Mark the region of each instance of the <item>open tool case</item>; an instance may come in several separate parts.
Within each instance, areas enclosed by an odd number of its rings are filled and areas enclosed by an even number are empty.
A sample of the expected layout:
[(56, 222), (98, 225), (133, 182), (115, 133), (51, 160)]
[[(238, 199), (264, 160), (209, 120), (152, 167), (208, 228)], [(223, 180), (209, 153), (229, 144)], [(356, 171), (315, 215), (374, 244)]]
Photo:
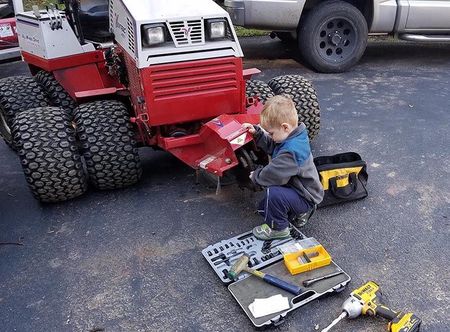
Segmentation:
[[(308, 237), (293, 227), (290, 238), (270, 241), (263, 241), (256, 239), (250, 231), (229, 239), (221, 241), (202, 250), (203, 255), (223, 283), (227, 285), (230, 292), (256, 327), (273, 324), (278, 325), (282, 323), (287, 313), (300, 307), (315, 299), (330, 293), (342, 291), (351, 280), (350, 276), (346, 273), (333, 261), (328, 265), (293, 275), (288, 270), (283, 260), (282, 250), (287, 246), (297, 243), (304, 249), (311, 248), (321, 244), (315, 239)], [(298, 295), (294, 295), (280, 288), (273, 286), (246, 272), (242, 272), (236, 281), (230, 280), (226, 274), (236, 260), (240, 258), (244, 253), (250, 257), (248, 266), (302, 287), (302, 292)], [(279, 294), (289, 298), (289, 309), (257, 318), (253, 316), (249, 309), (249, 305), (256, 299), (267, 298)], [(303, 281), (327, 275), (341, 270), (343, 273), (330, 278), (319, 281), (307, 287), (303, 287)]]

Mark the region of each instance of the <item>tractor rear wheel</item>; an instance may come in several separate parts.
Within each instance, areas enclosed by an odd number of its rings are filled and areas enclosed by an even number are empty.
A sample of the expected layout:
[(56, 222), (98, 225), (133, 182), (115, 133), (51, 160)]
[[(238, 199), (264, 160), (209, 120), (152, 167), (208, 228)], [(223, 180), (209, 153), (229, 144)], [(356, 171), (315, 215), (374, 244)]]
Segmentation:
[(277, 95), (284, 94), (292, 98), (296, 106), (299, 122), (303, 122), (307, 128), (309, 137), (311, 140), (315, 138), (319, 132), (320, 128), (320, 110), (317, 95), (315, 90), (311, 83), (306, 79), (299, 75), (284, 75), (272, 79), (267, 83)]
[(11, 130), (15, 116), (20, 112), (37, 107), (42, 107), (50, 105), (47, 99), (43, 90), (38, 83), (35, 82), (33, 78), (22, 76), (7, 77), (9, 78), (0, 79), (0, 134), (8, 146), (15, 150)]
[(90, 182), (97, 188), (101, 190), (116, 189), (135, 184), (139, 180), (142, 173), (139, 156), (134, 135), (133, 127), (130, 121), (127, 107), (122, 102), (111, 100), (104, 100), (83, 104), (77, 107), (74, 112), (77, 134), (81, 144), (82, 154), (85, 160)]
[(16, 115), (12, 131), (24, 173), (30, 189), (34, 196), (41, 202), (55, 202), (64, 201), (79, 196), (87, 190), (87, 183), (75, 136), (75, 132), (69, 116), (63, 113), (60, 108), (50, 107), (41, 107), (22, 112)]
[(274, 96), (275, 95), (273, 91), (269, 86), (268, 84), (262, 81), (258, 80), (247, 80), (246, 83), (246, 97), (248, 98), (252, 97), (256, 97), (263, 103), (265, 103), (267, 99)]
[(50, 102), (52, 106), (61, 107), (70, 114), (72, 114), (77, 105), (76, 103), (68, 93), (59, 83), (55, 78), (53, 74), (42, 70), (38, 72), (34, 78), (40, 84), (47, 95)]

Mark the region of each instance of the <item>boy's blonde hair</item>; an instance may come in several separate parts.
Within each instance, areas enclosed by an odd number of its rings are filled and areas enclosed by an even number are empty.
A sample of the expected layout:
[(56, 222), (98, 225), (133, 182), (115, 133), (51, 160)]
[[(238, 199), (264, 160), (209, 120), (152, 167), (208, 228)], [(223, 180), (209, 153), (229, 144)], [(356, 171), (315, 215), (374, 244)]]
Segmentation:
[(294, 127), (298, 127), (298, 117), (295, 105), (291, 98), (285, 95), (277, 95), (267, 100), (260, 115), (260, 123), (263, 128), (275, 128), (281, 126), (282, 123), (288, 123)]

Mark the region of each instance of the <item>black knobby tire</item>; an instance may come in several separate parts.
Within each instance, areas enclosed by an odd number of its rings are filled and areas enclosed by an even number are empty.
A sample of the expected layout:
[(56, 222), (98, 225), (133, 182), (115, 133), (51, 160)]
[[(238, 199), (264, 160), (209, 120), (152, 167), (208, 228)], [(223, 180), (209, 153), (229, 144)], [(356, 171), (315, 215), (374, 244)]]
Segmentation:
[(97, 188), (101, 190), (116, 189), (134, 184), (139, 181), (142, 172), (139, 155), (134, 137), (133, 127), (130, 121), (127, 107), (122, 102), (111, 100), (104, 100), (83, 104), (76, 108), (74, 112), (77, 134), (81, 144), (82, 154), (85, 160), (90, 182)]
[(31, 77), (19, 76), (14, 76), (0, 79), (0, 133), (7, 145), (16, 150), (11, 132), (15, 115), (26, 110), (38, 107), (44, 107), (50, 105), (43, 90), (39, 84)]
[(69, 94), (60, 84), (55, 78), (53, 74), (45, 71), (39, 71), (34, 78), (43, 88), (52, 106), (61, 107), (70, 114), (72, 114), (74, 109), (78, 106)]
[(307, 62), (317, 71), (329, 73), (334, 72), (342, 72), (348, 69), (357, 63), (364, 53), (367, 44), (368, 30), (367, 23), (362, 13), (355, 7), (347, 2), (341, 1), (327, 1), (318, 5), (311, 10), (299, 26), (298, 38), (300, 51)]
[(310, 81), (298, 75), (284, 75), (272, 79), (267, 83), (278, 96), (282, 94), (290, 96), (295, 104), (297, 110), (299, 121), (304, 123), (308, 131), (309, 138), (312, 140), (318, 135), (320, 128), (320, 109), (316, 92)]
[(51, 203), (68, 200), (83, 194), (87, 188), (87, 182), (77, 144), (74, 129), (70, 117), (59, 108), (53, 107), (42, 107), (25, 111), (16, 115), (12, 131), (16, 145), (20, 149), (18, 153), (27, 182), (32, 193), (39, 201)]
[(246, 97), (248, 98), (252, 97), (256, 97), (263, 103), (265, 103), (267, 99), (274, 96), (275, 95), (271, 88), (269, 87), (267, 83), (264, 82), (259, 80), (247, 80), (246, 83)]

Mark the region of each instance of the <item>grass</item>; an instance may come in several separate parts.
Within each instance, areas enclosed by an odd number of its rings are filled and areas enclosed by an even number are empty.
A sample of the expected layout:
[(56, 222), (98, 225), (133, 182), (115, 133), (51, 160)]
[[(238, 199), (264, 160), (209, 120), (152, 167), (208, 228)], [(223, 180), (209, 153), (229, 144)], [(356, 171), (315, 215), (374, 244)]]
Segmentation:
[(46, 6), (52, 3), (57, 3), (57, 1), (53, 0), (25, 0), (23, 1), (24, 9), (27, 10), (31, 10), (33, 5), (38, 5), (40, 9), (42, 9)]
[(242, 37), (259, 36), (265, 36), (269, 34), (270, 32), (271, 31), (252, 29), (247, 29), (242, 27), (236, 26), (235, 25), (235, 29), (238, 37)]

